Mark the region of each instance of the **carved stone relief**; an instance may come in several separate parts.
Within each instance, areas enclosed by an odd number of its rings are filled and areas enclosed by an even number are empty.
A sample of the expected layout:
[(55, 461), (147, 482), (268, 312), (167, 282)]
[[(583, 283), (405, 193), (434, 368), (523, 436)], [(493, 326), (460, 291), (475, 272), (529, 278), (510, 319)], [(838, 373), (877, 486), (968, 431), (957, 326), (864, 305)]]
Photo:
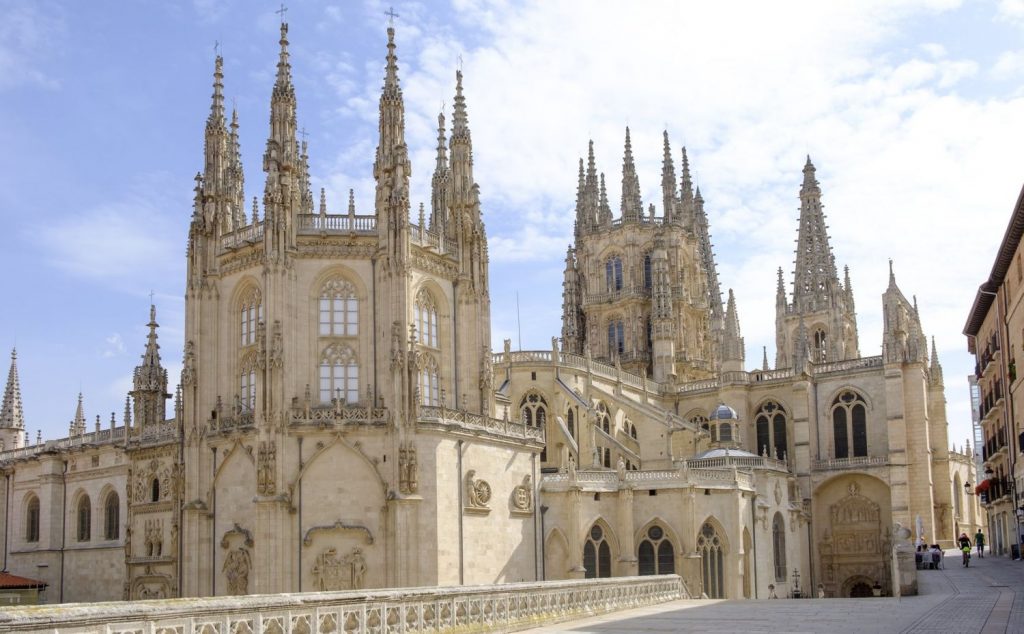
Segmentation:
[(467, 509), (488, 509), (487, 503), (491, 500), (491, 487), (486, 481), (474, 478), (475, 474), (475, 470), (470, 470), (466, 473), (465, 480), (465, 484), (466, 500), (465, 505)]
[(162, 554), (163, 528), (163, 521), (160, 519), (145, 520), (145, 556), (150, 557), (160, 557)]
[(316, 559), (311, 572), (319, 591), (333, 591), (361, 589), (365, 587), (366, 562), (360, 547), (353, 547), (349, 554), (343, 556), (339, 556), (336, 548), (331, 547), (324, 550)]
[(195, 355), (194, 350), (194, 342), (190, 340), (186, 342), (183, 357), (183, 366), (181, 374), (181, 382), (183, 386), (190, 386), (194, 384), (196, 380)]
[[(233, 528), (225, 533), (220, 542), (222, 548), (228, 551), (225, 557), (222, 569), (227, 585), (228, 593), (232, 595), (241, 595), (248, 594), (249, 576), (252, 567), (251, 556), (251, 550), (254, 544), (251, 532), (235, 523)], [(236, 547), (232, 547), (232, 543), (240, 544)]]
[(533, 492), (531, 484), (531, 475), (525, 475), (521, 484), (514, 487), (511, 495), (511, 504), (513, 512), (528, 513), (532, 513), (534, 507), (533, 498)]
[(399, 488), (401, 493), (406, 494), (415, 494), (418, 490), (418, 476), (417, 451), (415, 447), (412, 443), (408, 443), (405, 448), (400, 448), (399, 453)]
[(261, 441), (259, 446), (257, 472), (257, 492), (261, 495), (274, 495), (276, 491), (276, 445), (274, 441)]

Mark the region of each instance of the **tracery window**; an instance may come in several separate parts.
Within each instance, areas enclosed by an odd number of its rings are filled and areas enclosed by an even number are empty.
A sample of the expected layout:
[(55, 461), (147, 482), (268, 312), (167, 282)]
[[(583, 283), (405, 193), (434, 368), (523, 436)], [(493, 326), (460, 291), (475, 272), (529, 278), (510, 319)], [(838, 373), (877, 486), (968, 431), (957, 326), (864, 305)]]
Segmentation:
[(673, 544), (668, 540), (662, 527), (658, 525), (653, 525), (647, 530), (645, 538), (638, 547), (638, 575), (675, 574), (674, 560), (675, 554)]
[(544, 398), (538, 394), (531, 392), (523, 397), (520, 403), (521, 419), (524, 424), (528, 426), (544, 427), (546, 420), (546, 412), (547, 404)]
[(570, 435), (574, 440), (576, 436), (575, 431), (575, 419), (573, 407), (569, 406), (567, 413), (567, 426)]
[(622, 262), (620, 256), (613, 256), (607, 260), (605, 264), (606, 280), (606, 290), (609, 292), (621, 290), (623, 286)]
[(773, 538), (773, 544), (774, 566), (775, 578), (777, 582), (785, 582), (787, 573), (786, 560), (785, 526), (781, 513), (776, 513), (773, 520), (772, 534)]
[(422, 404), (430, 406), (436, 406), (440, 405), (440, 376), (437, 362), (432, 356), (428, 355), (424, 359), (422, 367), (420, 371), (420, 397)]
[(28, 542), (39, 542), (40, 509), (39, 499), (33, 494), (27, 504), (26, 515), (25, 540)]
[(419, 341), (422, 345), (433, 348), (439, 348), (438, 331), (438, 315), (436, 305), (431, 294), (425, 289), (421, 289), (417, 294), (414, 307), (415, 321), (419, 335)]
[(591, 529), (584, 547), (583, 556), (583, 565), (586, 570), (584, 578), (604, 578), (611, 577), (611, 555), (610, 548), (600, 525), (594, 524)]
[(240, 330), (240, 343), (243, 347), (255, 344), (257, 336), (258, 325), (263, 319), (263, 313), (261, 299), (261, 294), (258, 288), (253, 287), (246, 292), (241, 298), (239, 302)]
[(787, 421), (785, 409), (779, 404), (773, 401), (767, 401), (761, 407), (755, 417), (755, 421), (757, 442), (756, 453), (760, 455), (767, 453), (774, 457), (782, 458), (788, 455), (787, 430)]
[(606, 404), (603, 401), (598, 403), (597, 409), (598, 415), (598, 420), (602, 430), (607, 434), (611, 433), (610, 413)]
[(622, 319), (610, 320), (608, 323), (608, 344), (609, 356), (621, 355), (625, 352), (624, 329), (624, 325)]
[[(860, 395), (850, 390), (845, 390), (833, 401), (832, 411), (835, 457), (841, 458), (868, 456), (866, 425), (866, 404)], [(850, 443), (852, 438), (852, 454)]]
[(119, 512), (119, 497), (117, 493), (112, 491), (107, 495), (104, 506), (104, 538), (107, 540), (114, 540), (119, 538), (119, 525), (120, 521)]
[(244, 357), (240, 364), (239, 381), (239, 404), (243, 411), (251, 411), (255, 409), (256, 401), (256, 357), (255, 353), (250, 353)]
[(91, 536), (91, 504), (88, 495), (82, 495), (78, 502), (77, 509), (77, 541), (82, 542), (89, 541)]
[(651, 289), (652, 283), (651, 253), (644, 254), (643, 267), (643, 281), (644, 289), (648, 290)]
[(160, 481), (158, 477), (154, 477), (151, 483), (151, 502), (158, 502), (160, 499)]
[(818, 328), (813, 332), (813, 344), (812, 361), (815, 363), (823, 363), (827, 361), (827, 335), (824, 329)]
[(356, 336), (358, 332), (358, 301), (355, 288), (350, 282), (340, 279), (333, 279), (326, 282), (321, 289), (319, 300), (319, 335), (324, 336)]
[(724, 580), (723, 547), (722, 541), (715, 528), (712, 524), (705, 522), (700, 531), (697, 541), (697, 551), (701, 554), (702, 566), (702, 577), (704, 592), (710, 598), (724, 598)]
[(349, 346), (335, 343), (328, 346), (321, 355), (319, 369), (319, 396), (320, 402), (327, 403), (339, 398), (346, 403), (357, 403), (359, 399), (359, 372), (356, 354)]

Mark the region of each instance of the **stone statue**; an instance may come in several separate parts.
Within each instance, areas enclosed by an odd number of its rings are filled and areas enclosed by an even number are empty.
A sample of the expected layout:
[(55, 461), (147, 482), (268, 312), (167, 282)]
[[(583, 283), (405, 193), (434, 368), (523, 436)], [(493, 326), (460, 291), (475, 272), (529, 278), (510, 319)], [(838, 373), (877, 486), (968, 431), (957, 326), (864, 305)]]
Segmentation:
[(466, 506), (473, 508), (487, 508), (487, 503), (490, 499), (491, 495), (491, 489), (488, 483), (481, 479), (474, 479), (475, 470), (469, 470), (466, 475), (465, 481), (466, 495)]
[(283, 365), (283, 353), (284, 355), (282, 328), (280, 320), (274, 320), (272, 339), (270, 351), (270, 365), (274, 368), (281, 368)]
[(274, 495), (276, 491), (276, 479), (275, 475), (276, 465), (276, 446), (274, 441), (263, 441), (260, 443), (258, 464), (257, 471), (257, 490), (260, 495)]
[(222, 570), (225, 575), (228, 585), (228, 593), (231, 595), (243, 595), (248, 594), (248, 579), (251, 566), (251, 559), (249, 551), (245, 548), (240, 546), (236, 549), (228, 553), (223, 565)]
[(194, 384), (196, 380), (195, 358), (194, 347), (194, 342), (190, 340), (186, 342), (183, 357), (183, 366), (181, 374), (181, 383), (185, 386), (190, 386)]
[(360, 548), (355, 547), (349, 557), (348, 560), (351, 567), (351, 585), (352, 589), (362, 589), (364, 586), (364, 581), (366, 569), (366, 564)]
[(626, 467), (624, 459), (622, 456), (619, 456), (616, 467), (617, 474), (620, 481), (624, 481), (626, 476)]

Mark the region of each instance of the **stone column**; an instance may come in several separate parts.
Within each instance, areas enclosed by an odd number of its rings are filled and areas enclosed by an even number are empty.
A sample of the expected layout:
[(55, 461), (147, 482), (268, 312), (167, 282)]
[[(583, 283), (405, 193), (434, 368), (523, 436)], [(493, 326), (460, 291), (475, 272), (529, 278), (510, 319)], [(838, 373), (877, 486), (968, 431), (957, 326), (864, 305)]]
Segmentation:
[(584, 579), (586, 571), (583, 565), (582, 557), (581, 528), (581, 490), (578, 486), (569, 490), (568, 495), (569, 532), (568, 539), (570, 568), (568, 572), (568, 579)]
[(633, 496), (633, 487), (620, 481), (620, 487), (617, 498), (617, 518), (620, 548), (619, 558), (621, 576), (634, 576), (638, 574), (638, 560), (636, 554), (636, 546), (634, 537)]

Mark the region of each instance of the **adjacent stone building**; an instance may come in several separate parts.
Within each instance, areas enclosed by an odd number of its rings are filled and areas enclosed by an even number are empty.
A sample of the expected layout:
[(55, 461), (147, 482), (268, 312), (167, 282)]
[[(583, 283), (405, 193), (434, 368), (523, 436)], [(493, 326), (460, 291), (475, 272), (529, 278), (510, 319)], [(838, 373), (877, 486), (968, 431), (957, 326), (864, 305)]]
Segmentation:
[(412, 223), (409, 156), (393, 29), (388, 29), (372, 213), (358, 214), (353, 195), (341, 210), (311, 192), (307, 144), (298, 142), (287, 25), (283, 24), (265, 152), (263, 197), (246, 203), (237, 115), (225, 112), (222, 61), (216, 58), (212, 100), (188, 238), (184, 366), (173, 395), (159, 352), (155, 307), (121, 425), (88, 431), (82, 398), (67, 438), (28, 445), (14, 355), (0, 418), (8, 570), (50, 583), (49, 601), (74, 601), (484, 583), (677, 572), (693, 596), (751, 598), (819, 593), (862, 597), (878, 582), (886, 592), (913, 591), (913, 577), (892, 569), (893, 551), (912, 525), (917, 537), (949, 545), (958, 530), (974, 530), (979, 518), (959, 483), (972, 479), (971, 462), (948, 450), (941, 365), (926, 341), (917, 309), (891, 280), (881, 299), (886, 318), (882, 356), (861, 358), (849, 270), (840, 281), (829, 244), (813, 163), (804, 165), (796, 271), (791, 294), (777, 275), (775, 363), (747, 369), (736, 297), (722, 301), (703, 198), (691, 179), (685, 149), (678, 181), (667, 131), (664, 137), (661, 209), (644, 207), (628, 129), (625, 142), (620, 213), (614, 217), (592, 147), (580, 164), (574, 242), (566, 255), (562, 332), (545, 351), (491, 351), (488, 257), (462, 74), (457, 72), (451, 130), (440, 114), (429, 214), (423, 205)]

